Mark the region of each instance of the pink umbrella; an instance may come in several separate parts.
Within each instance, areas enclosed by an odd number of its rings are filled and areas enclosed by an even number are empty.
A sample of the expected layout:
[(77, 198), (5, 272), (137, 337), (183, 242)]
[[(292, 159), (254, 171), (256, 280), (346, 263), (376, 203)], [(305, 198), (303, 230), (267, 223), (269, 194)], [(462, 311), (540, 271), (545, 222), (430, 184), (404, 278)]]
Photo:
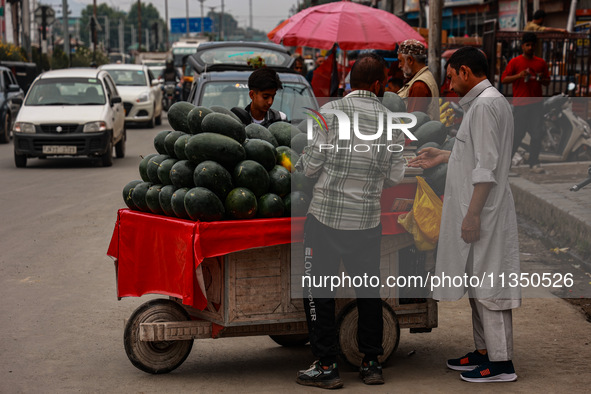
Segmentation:
[(342, 50), (378, 49), (393, 50), (399, 42), (409, 39), (415, 39), (426, 44), (424, 38), (404, 21), (389, 12), (369, 7), (348, 1), (340, 1), (307, 8), (288, 19), (271, 31), (268, 35), (269, 39), (276, 43), (281, 43), (286, 46), (304, 46), (322, 49), (330, 49), (336, 42)]

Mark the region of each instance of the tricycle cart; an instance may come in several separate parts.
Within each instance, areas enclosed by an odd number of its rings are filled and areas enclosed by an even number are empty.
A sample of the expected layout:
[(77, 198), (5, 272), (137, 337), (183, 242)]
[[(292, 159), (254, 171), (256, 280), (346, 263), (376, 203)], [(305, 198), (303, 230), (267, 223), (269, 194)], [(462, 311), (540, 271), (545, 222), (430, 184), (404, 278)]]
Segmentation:
[[(262, 335), (268, 335), (277, 343), (284, 346), (304, 345), (307, 341), (307, 326), (301, 297), (292, 297), (291, 282), (294, 277), (291, 265), (292, 248), (301, 248), (304, 217), (211, 222), (197, 222), (120, 209), (108, 254), (115, 259), (118, 298), (148, 294), (161, 294), (169, 298), (148, 301), (135, 310), (126, 323), (124, 337), (125, 350), (132, 364), (143, 371), (156, 374), (169, 372), (181, 365), (190, 353), (194, 339)], [(384, 298), (384, 354), (380, 360), (385, 363), (398, 346), (401, 327), (425, 332), (437, 326), (437, 304), (431, 299), (420, 299), (408, 304), (400, 304), (397, 297)], [(337, 319), (341, 357), (357, 367), (363, 357), (357, 350), (357, 312), (355, 301), (350, 299), (337, 299)], [(399, 265), (398, 251), (413, 244), (412, 238), (397, 222), (398, 212), (384, 212), (382, 216), (383, 234), (381, 250), (382, 264), (390, 274), (397, 274)], [(413, 197), (416, 184), (402, 185), (384, 197), (381, 205), (390, 207), (393, 196)]]

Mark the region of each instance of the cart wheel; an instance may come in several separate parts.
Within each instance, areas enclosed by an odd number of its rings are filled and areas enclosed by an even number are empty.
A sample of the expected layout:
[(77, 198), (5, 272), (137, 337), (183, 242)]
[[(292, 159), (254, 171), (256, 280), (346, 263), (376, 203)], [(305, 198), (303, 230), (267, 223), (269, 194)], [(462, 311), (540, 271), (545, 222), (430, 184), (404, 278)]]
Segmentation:
[[(355, 368), (360, 366), (364, 355), (358, 351), (357, 331), (358, 313), (356, 301), (352, 301), (343, 308), (338, 317), (337, 322), (338, 341), (340, 348), (340, 357)], [(398, 346), (400, 335), (400, 327), (395, 313), (388, 304), (382, 301), (383, 317), (384, 322), (383, 333), (383, 342), (384, 354), (378, 357), (379, 362), (385, 365)]]
[(144, 372), (155, 374), (162, 374), (170, 372), (180, 366), (188, 356), (193, 346), (193, 340), (165, 341), (151, 342), (139, 341), (140, 323), (171, 322), (190, 320), (188, 313), (180, 305), (173, 301), (164, 299), (156, 299), (143, 304), (134, 311), (126, 324), (124, 334), (124, 343), (126, 354), (133, 365)]
[(306, 345), (309, 341), (309, 337), (308, 334), (291, 334), (287, 335), (268, 335), (272, 340), (278, 344), (285, 347), (298, 347)]

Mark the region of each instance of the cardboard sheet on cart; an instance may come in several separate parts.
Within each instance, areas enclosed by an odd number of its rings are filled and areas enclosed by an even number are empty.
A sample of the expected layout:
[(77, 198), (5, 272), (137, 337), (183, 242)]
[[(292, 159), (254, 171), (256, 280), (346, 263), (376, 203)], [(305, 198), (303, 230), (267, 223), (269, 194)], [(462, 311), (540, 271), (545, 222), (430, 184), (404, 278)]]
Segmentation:
[[(127, 209), (120, 209), (107, 254), (115, 259), (117, 275), (117, 297), (137, 297), (147, 294), (159, 294), (180, 298), (184, 304), (202, 310), (207, 306), (207, 299), (200, 289), (195, 270), (205, 258), (221, 256), (237, 251), (302, 241), (304, 217), (211, 222), (198, 222), (138, 212)], [(381, 217), (384, 235), (400, 234), (406, 231), (397, 223), (399, 212), (384, 212)]]

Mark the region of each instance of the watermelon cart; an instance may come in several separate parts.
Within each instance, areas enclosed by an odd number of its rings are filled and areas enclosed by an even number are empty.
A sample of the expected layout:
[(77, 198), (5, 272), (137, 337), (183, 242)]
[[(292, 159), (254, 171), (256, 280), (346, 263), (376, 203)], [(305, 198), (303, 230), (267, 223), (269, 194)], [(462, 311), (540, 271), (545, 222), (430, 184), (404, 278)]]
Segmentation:
[[(137, 308), (127, 320), (124, 331), (125, 350), (132, 364), (142, 371), (155, 374), (167, 373), (180, 366), (189, 355), (195, 339), (267, 335), (282, 346), (304, 345), (307, 341), (307, 326), (301, 297), (292, 297), (291, 283), (299, 274), (292, 272), (291, 258), (293, 250), (302, 249), (303, 217), (202, 222), (179, 219), (125, 209), (120, 209), (108, 252), (115, 262), (118, 298), (156, 294), (164, 297), (148, 301)], [(380, 360), (386, 363), (398, 346), (401, 328), (409, 328), (413, 332), (423, 332), (437, 326), (437, 304), (431, 299), (411, 299), (409, 303), (402, 303), (396, 295), (383, 298), (384, 324), (384, 354)], [(405, 260), (399, 252), (413, 245), (413, 239), (396, 221), (401, 212), (389, 212), (396, 197), (413, 199), (417, 185), (412, 180), (385, 191), (382, 201), (383, 236), (381, 249), (382, 267), (389, 275), (396, 275), (404, 265), (414, 263)], [(356, 330), (357, 312), (353, 299), (337, 299), (337, 316), (340, 351), (345, 361), (358, 367), (363, 357), (357, 350)]]

